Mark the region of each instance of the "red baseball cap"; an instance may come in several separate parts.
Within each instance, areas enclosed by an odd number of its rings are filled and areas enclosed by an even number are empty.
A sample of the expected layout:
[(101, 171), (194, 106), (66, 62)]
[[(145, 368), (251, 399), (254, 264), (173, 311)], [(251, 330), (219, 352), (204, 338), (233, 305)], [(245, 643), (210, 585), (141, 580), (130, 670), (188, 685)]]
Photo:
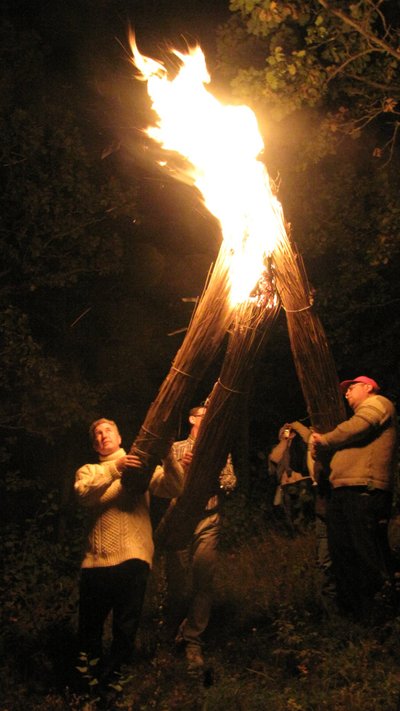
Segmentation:
[(351, 380), (346, 380), (340, 383), (340, 388), (343, 394), (345, 393), (350, 385), (354, 383), (362, 383), (370, 385), (375, 392), (379, 392), (380, 388), (376, 381), (366, 376), (359, 376)]

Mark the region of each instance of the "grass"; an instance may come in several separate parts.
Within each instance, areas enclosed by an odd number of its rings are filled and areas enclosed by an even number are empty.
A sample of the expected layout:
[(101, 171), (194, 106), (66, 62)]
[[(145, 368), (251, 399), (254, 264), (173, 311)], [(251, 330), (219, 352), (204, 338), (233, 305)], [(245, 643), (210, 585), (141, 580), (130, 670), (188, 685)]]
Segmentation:
[[(14, 645), (3, 650), (1, 711), (85, 709), (91, 711), (97, 708), (174, 711), (396, 711), (400, 685), (399, 659), (400, 647), (400, 618), (395, 618), (385, 625), (374, 628), (362, 627), (341, 618), (325, 619), (322, 613), (314, 564), (314, 540), (312, 531), (293, 539), (288, 538), (276, 531), (265, 531), (239, 545), (224, 547), (216, 583), (216, 592), (213, 613), (205, 638), (206, 670), (196, 677), (188, 674), (183, 656), (176, 653), (173, 646), (173, 631), (165, 624), (164, 607), (165, 591), (162, 558), (157, 558), (148, 591), (142, 625), (138, 638), (138, 661), (125, 670), (118, 689), (111, 689), (96, 702), (97, 686), (89, 687), (85, 696), (74, 691), (70, 683), (69, 670), (75, 619), (70, 616), (68, 627), (40, 633), (30, 647), (21, 630), (20, 657)], [(30, 657), (22, 664), (23, 650), (29, 650)]]

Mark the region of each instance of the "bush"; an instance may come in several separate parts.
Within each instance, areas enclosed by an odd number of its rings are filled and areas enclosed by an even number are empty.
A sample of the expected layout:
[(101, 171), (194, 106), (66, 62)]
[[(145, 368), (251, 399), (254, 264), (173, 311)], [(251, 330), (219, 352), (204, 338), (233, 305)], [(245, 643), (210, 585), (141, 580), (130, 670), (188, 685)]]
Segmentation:
[(76, 623), (79, 560), (80, 556), (82, 521), (77, 517), (69, 522), (68, 543), (57, 543), (57, 526), (60, 513), (55, 492), (51, 492), (42, 499), (34, 517), (27, 519), (24, 524), (4, 525), (2, 531), (4, 573), (0, 587), (2, 602), (0, 617), (0, 646), (3, 662), (0, 676), (3, 692), (7, 689), (11, 693), (21, 685), (28, 691), (42, 691), (55, 683), (64, 685), (66, 681), (66, 658), (71, 667), (71, 657), (75, 652), (74, 634)]

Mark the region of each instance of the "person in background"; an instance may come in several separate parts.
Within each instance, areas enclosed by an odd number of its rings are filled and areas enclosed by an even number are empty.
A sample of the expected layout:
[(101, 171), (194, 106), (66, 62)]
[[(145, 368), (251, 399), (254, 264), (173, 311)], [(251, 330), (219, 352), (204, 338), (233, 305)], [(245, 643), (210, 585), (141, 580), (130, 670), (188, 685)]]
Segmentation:
[(274, 506), (282, 506), (285, 517), (285, 522), (290, 534), (294, 535), (303, 531), (311, 524), (314, 519), (313, 461), (308, 458), (307, 443), (310, 430), (297, 421), (296, 423), (286, 424), (278, 431), (279, 443), (273, 447), (268, 457), (268, 473), (275, 478), (277, 485), (274, 501)]
[[(324, 614), (330, 616), (337, 612), (336, 597), (336, 587), (332, 569), (332, 563), (329, 552), (327, 535), (326, 514), (326, 505), (329, 492), (329, 482), (326, 477), (328, 471), (326, 458), (317, 460), (313, 458), (309, 441), (313, 430), (298, 421), (294, 421), (283, 426), (280, 431), (280, 442), (271, 452), (269, 459), (269, 472), (277, 477), (277, 463), (281, 462), (285, 451), (285, 434), (295, 437), (296, 433), (303, 442), (303, 447), (307, 448), (302, 460), (306, 464), (309, 477), (308, 490), (311, 482), (311, 493), (307, 497), (307, 521), (314, 521), (316, 566), (319, 573), (319, 600)], [(283, 504), (284, 486), (277, 489)]]
[(335, 578), (333, 572), (332, 561), (329, 551), (327, 528), (327, 504), (330, 492), (329, 476), (330, 472), (330, 453), (320, 453), (318, 460), (313, 457), (310, 438), (314, 428), (304, 426), (301, 422), (295, 421), (288, 425), (299, 434), (307, 445), (307, 467), (313, 480), (314, 492), (314, 506), (316, 553), (316, 565), (320, 574), (319, 585), (320, 602), (324, 613), (327, 617), (337, 614), (337, 599)]
[[(124, 664), (132, 660), (135, 647), (135, 637), (140, 619), (149, 571), (152, 561), (154, 550), (149, 512), (149, 493), (132, 495), (121, 484), (121, 474), (128, 468), (140, 467), (141, 463), (137, 456), (126, 453), (121, 446), (121, 436), (115, 422), (102, 417), (91, 424), (89, 432), (92, 444), (100, 462), (82, 465), (76, 472), (74, 488), (79, 502), (90, 510), (90, 528), (81, 568), (79, 596), (79, 632), (80, 652), (86, 654), (89, 660), (99, 659), (99, 676), (106, 680)], [(163, 468), (157, 467), (150, 482), (149, 491), (156, 495), (170, 498), (181, 493), (183, 485), (183, 476), (171, 452), (165, 459)], [(102, 640), (105, 620), (111, 611), (113, 615), (112, 628), (112, 642), (108, 660), (104, 658)]]
[[(184, 648), (189, 672), (202, 669), (204, 665), (202, 636), (208, 625), (212, 608), (214, 579), (218, 558), (218, 544), (220, 529), (219, 495), (215, 495), (209, 499), (202, 518), (196, 527), (188, 547), (179, 551), (168, 551), (166, 555), (166, 573), (170, 605), (186, 612), (184, 619), (180, 622), (175, 640), (176, 646)], [(189, 415), (190, 433), (187, 439), (175, 442), (172, 447), (174, 457), (181, 466), (183, 472), (187, 471), (192, 459), (192, 450), (206, 411), (205, 405), (191, 408)], [(236, 480), (230, 456), (220, 476), (221, 489), (228, 492), (235, 488)]]
[(331, 496), (328, 503), (327, 518), (329, 548), (336, 580), (338, 600), (341, 611), (363, 621), (371, 620), (387, 598), (391, 598), (392, 592), (389, 550), (387, 544), (387, 522), (390, 517), (397, 448), (397, 416), (393, 402), (379, 394), (380, 389), (375, 380), (366, 376), (359, 376), (351, 380), (343, 381), (340, 386), (354, 414), (331, 431), (323, 434), (314, 432), (309, 439), (316, 453), (331, 452), (330, 469)]

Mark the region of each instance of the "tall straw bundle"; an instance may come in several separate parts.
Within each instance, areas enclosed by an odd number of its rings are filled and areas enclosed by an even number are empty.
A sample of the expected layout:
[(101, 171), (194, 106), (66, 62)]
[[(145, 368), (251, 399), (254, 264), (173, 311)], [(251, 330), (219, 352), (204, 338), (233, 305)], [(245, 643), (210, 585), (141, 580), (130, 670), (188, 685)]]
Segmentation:
[(273, 257), (278, 291), (286, 314), (290, 343), (296, 369), (312, 426), (323, 433), (333, 428), (346, 417), (345, 406), (340, 393), (335, 364), (323, 327), (318, 317), (312, 309), (313, 300), (302, 260), (292, 243), (287, 229), (274, 250)]
[(156, 398), (150, 407), (139, 432), (130, 449), (131, 453), (138, 455), (143, 467), (126, 469), (122, 477), (122, 483), (131, 491), (136, 492), (146, 490), (154, 468), (166, 454), (177, 431), (180, 413), (187, 408), (194, 391), (217, 352), (231, 322), (234, 308), (230, 301), (230, 285), (229, 274), (230, 254), (223, 242), (209, 280), (194, 312), (182, 345), (176, 355), (169, 372), (163, 382)]
[(258, 293), (237, 308), (234, 319), (224, 360), (218, 380), (215, 384), (208, 403), (206, 413), (193, 448), (193, 458), (186, 476), (183, 494), (178, 500), (172, 503), (156, 530), (155, 538), (157, 544), (170, 548), (183, 548), (190, 538), (205, 509), (208, 499), (219, 491), (219, 477), (231, 450), (237, 430), (241, 405), (252, 383), (256, 363), (262, 346), (279, 310), (279, 306), (274, 287), (268, 275), (265, 274), (259, 283)]

